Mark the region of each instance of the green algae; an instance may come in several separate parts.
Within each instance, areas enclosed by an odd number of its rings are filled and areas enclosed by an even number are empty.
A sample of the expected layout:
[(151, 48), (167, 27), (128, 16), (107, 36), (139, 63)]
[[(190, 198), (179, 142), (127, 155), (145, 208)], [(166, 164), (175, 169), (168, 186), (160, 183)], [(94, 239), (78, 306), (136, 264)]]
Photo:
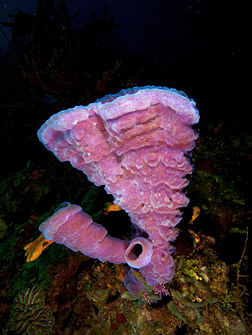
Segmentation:
[(170, 301), (167, 305), (168, 308), (173, 315), (181, 320), (186, 324), (188, 324), (188, 323), (184, 316), (178, 311), (176, 306), (173, 301)]
[(137, 293), (138, 294), (133, 295), (126, 291), (122, 296), (125, 300), (126, 299), (134, 301), (138, 301), (139, 304), (141, 304), (143, 300), (145, 300), (149, 302), (156, 302), (162, 299), (163, 298), (159, 296), (154, 294), (153, 292), (153, 288), (148, 285), (146, 281), (143, 277), (138, 271), (134, 271), (133, 274), (135, 277), (139, 279), (142, 284), (144, 288)]

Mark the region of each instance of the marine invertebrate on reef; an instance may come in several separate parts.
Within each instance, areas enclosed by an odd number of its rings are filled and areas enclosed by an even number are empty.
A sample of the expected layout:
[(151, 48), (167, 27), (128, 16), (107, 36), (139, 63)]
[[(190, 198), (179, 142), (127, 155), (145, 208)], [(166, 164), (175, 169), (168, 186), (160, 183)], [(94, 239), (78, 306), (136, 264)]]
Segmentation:
[[(136, 231), (133, 241), (124, 241), (108, 236), (105, 228), (97, 224), (76, 205), (67, 204), (39, 227), (45, 238), (66, 245), (74, 251), (78, 250), (91, 257), (98, 258), (102, 261), (125, 262), (132, 268), (137, 268), (150, 286), (164, 284), (173, 278), (175, 266), (172, 257), (173, 248), (169, 242), (176, 240), (178, 232), (175, 227), (182, 217), (179, 208), (188, 205), (188, 199), (182, 191), (188, 182), (185, 176), (193, 171), (187, 153), (192, 150), (197, 135), (190, 126), (199, 121), (199, 114), (194, 102), (183, 93), (172, 89), (149, 86), (122, 91), (116, 95), (108, 96), (95, 103), (66, 110), (52, 116), (38, 131), (39, 138), (48, 150), (52, 151), (60, 161), (70, 161), (73, 167), (83, 171), (97, 186), (104, 185), (106, 191), (114, 196), (116, 204), (128, 213)], [(140, 281), (136, 282), (130, 269), (125, 277), (125, 285), (131, 293), (138, 292), (142, 286)]]
[(9, 323), (9, 328), (17, 334), (28, 335), (36, 334), (47, 335), (51, 334), (54, 323), (54, 319), (51, 311), (49, 307), (45, 305), (44, 297), (44, 293), (42, 289), (36, 284), (30, 288), (25, 289), (18, 294), (15, 298), (14, 303), (11, 308), (11, 313)]

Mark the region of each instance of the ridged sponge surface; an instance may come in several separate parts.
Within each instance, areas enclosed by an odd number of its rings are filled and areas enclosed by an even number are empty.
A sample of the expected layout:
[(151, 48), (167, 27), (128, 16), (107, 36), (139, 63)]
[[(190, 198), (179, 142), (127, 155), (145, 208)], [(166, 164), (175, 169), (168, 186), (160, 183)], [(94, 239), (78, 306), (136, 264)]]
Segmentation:
[(167, 282), (173, 276), (174, 266), (171, 254), (172, 249), (169, 242), (175, 240), (177, 233), (176, 225), (180, 220), (181, 214), (179, 208), (188, 205), (188, 200), (183, 191), (188, 182), (185, 176), (193, 171), (188, 154), (193, 148), (197, 135), (190, 125), (197, 123), (199, 119), (199, 114), (194, 102), (182, 93), (172, 89), (150, 86), (122, 91), (118, 94), (109, 96), (87, 106), (79, 106), (61, 112), (51, 117), (38, 131), (39, 138), (48, 150), (52, 151), (60, 161), (68, 161), (76, 168), (84, 172), (91, 181), (98, 185), (104, 185), (107, 192), (113, 195), (116, 203), (128, 213), (133, 223), (138, 226), (139, 236), (147, 237), (153, 246), (153, 253), (150, 263), (140, 270), (150, 285)]

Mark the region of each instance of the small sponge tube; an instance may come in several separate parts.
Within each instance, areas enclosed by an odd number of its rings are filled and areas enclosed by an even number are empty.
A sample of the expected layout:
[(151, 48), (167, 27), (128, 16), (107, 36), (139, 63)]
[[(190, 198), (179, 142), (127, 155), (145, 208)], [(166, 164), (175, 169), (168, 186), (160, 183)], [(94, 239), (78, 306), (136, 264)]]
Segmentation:
[(129, 245), (125, 253), (125, 259), (129, 266), (133, 267), (134, 268), (139, 269), (145, 266), (150, 263), (152, 257), (153, 251), (153, 246), (151, 242), (145, 238), (141, 237), (136, 237), (138, 238), (133, 239)]

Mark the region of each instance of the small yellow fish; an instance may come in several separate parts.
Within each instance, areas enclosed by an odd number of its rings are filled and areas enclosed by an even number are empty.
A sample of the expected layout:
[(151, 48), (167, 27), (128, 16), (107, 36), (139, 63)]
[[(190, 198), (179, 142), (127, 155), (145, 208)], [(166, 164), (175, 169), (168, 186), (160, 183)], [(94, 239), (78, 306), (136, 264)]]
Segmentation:
[(188, 223), (189, 224), (193, 225), (193, 222), (196, 220), (200, 213), (200, 208), (198, 206), (194, 206), (193, 209), (193, 213), (192, 217)]
[(26, 250), (25, 255), (27, 257), (26, 261), (29, 262), (31, 262), (35, 260), (40, 256), (44, 249), (48, 247), (49, 245), (53, 243), (53, 241), (51, 240), (47, 240), (42, 233), (37, 239), (31, 242), (24, 247), (24, 250)]
[(193, 230), (189, 229), (187, 231), (192, 235), (193, 235), (195, 243), (196, 244), (198, 244), (200, 241), (200, 236), (199, 238), (198, 234), (196, 234)]
[(104, 212), (103, 212), (106, 216), (109, 212), (114, 211), (118, 211), (123, 210), (117, 205), (116, 205), (112, 202), (108, 203), (107, 203), (104, 209)]

